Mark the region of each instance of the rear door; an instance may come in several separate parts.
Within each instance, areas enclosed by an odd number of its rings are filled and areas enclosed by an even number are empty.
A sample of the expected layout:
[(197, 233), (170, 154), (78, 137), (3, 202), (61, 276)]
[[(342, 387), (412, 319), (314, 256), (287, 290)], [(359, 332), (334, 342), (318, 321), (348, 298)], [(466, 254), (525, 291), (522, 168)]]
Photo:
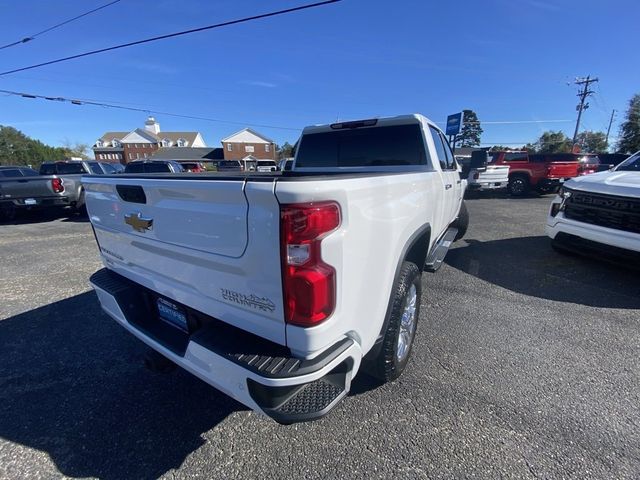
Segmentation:
[(460, 180), (457, 170), (453, 169), (453, 165), (449, 159), (445, 143), (439, 131), (430, 125), (430, 131), (434, 144), (438, 162), (442, 171), (441, 173), (444, 186), (442, 203), (437, 206), (438, 210), (439, 225), (437, 229), (438, 237), (444, 233), (452, 219), (452, 211), (457, 195), (456, 186)]
[(191, 307), (213, 317), (283, 344), (285, 343), (279, 241), (279, 206), (275, 197), (271, 179), (249, 185), (243, 178), (231, 180), (200, 179), (159, 176), (155, 174), (143, 178), (92, 176), (83, 178), (88, 211), (106, 266), (168, 298)]

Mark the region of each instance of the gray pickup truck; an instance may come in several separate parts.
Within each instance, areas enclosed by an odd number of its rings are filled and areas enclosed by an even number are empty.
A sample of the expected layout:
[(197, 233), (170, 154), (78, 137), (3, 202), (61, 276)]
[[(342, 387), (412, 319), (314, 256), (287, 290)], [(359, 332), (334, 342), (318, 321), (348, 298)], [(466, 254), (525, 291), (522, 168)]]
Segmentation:
[(5, 220), (12, 220), (18, 211), (23, 210), (58, 208), (70, 208), (81, 213), (84, 209), (84, 192), (81, 181), (82, 176), (89, 173), (96, 173), (93, 169), (87, 170), (86, 162), (57, 162), (53, 163), (46, 163), (41, 166), (39, 174), (33, 170), (25, 167), (0, 167), (0, 216)]

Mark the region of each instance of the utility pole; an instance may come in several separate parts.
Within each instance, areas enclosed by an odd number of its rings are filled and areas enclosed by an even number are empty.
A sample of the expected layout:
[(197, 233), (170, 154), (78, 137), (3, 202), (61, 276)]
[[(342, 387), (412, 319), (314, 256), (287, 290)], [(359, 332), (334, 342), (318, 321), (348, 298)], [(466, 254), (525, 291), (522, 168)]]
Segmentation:
[(577, 137), (579, 129), (581, 118), (582, 112), (588, 108), (589, 104), (585, 102), (588, 97), (594, 93), (594, 91), (588, 89), (590, 84), (598, 81), (598, 78), (590, 78), (590, 75), (585, 78), (578, 78), (573, 82), (577, 85), (581, 85), (582, 89), (578, 92), (577, 96), (580, 98), (580, 102), (577, 106), (578, 115), (575, 129), (572, 141), (572, 147), (575, 147)]
[(616, 111), (617, 110), (613, 109), (611, 115), (607, 131), (606, 135), (606, 139), (605, 141), (608, 147), (608, 140), (612, 124)]

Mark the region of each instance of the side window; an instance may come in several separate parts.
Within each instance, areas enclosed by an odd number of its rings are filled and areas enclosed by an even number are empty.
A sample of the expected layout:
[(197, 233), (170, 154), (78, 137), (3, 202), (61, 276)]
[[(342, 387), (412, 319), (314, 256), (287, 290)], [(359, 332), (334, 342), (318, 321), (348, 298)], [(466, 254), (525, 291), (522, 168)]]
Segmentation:
[(441, 133), (440, 136), (444, 146), (446, 157), (447, 170), (448, 169), (453, 170), (457, 170), (457, 165), (455, 159), (455, 158), (448, 143)]
[(506, 153), (504, 156), (504, 160), (505, 162), (518, 161), (528, 161), (528, 155), (525, 151), (524, 153), (521, 152), (517, 152), (519, 153)]
[(446, 170), (447, 168), (447, 156), (446, 151), (441, 138), (439, 131), (434, 128), (430, 126), (430, 129), (433, 141), (435, 145), (436, 152), (441, 169)]

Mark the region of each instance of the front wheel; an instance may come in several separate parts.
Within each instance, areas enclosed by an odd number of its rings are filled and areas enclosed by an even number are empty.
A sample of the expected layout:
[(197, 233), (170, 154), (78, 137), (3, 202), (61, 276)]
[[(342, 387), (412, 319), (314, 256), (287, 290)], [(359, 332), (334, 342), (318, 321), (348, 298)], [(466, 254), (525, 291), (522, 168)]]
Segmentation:
[(385, 332), (381, 349), (371, 366), (370, 374), (385, 382), (394, 380), (402, 374), (408, 362), (416, 332), (421, 300), (421, 273), (419, 269), (414, 263), (404, 262), (401, 269), (399, 277), (394, 287), (391, 300), (392, 307), (388, 325)]

